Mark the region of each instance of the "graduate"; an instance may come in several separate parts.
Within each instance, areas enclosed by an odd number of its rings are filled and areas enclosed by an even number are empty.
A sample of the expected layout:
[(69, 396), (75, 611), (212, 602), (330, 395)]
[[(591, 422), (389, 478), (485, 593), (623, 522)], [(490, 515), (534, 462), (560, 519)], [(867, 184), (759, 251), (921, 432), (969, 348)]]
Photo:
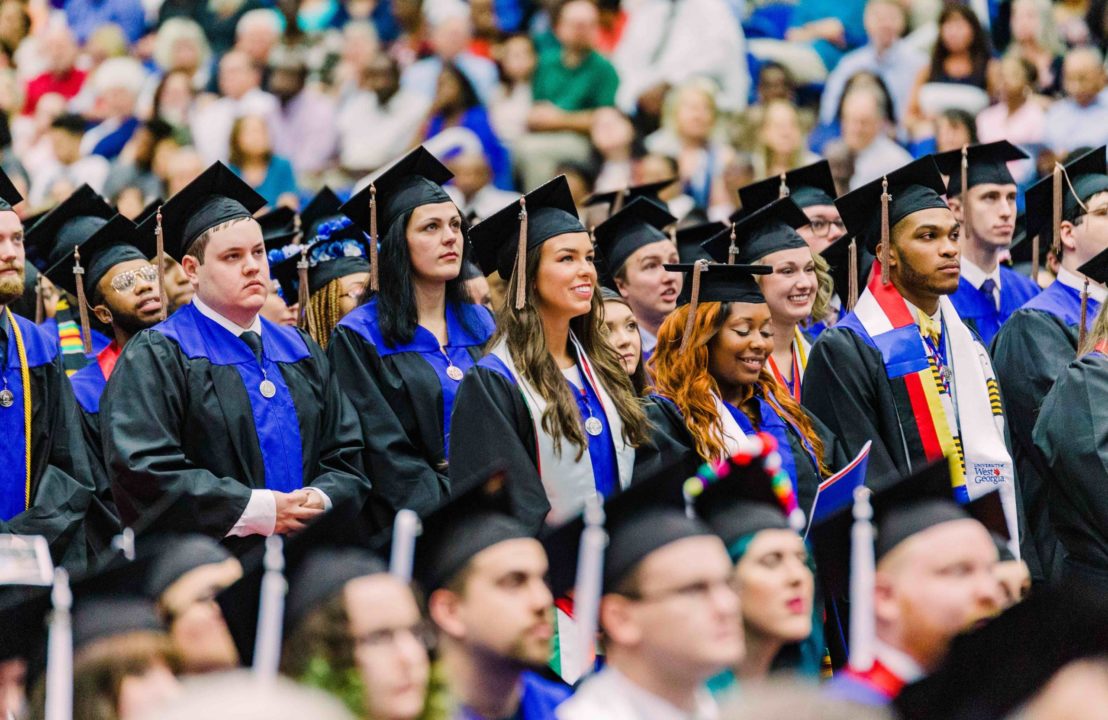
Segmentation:
[(495, 269), (509, 281), (506, 302), (499, 315), (489, 354), (461, 381), (452, 421), (453, 435), (450, 448), (451, 477), (469, 477), (485, 465), (491, 442), (510, 473), (512, 499), (520, 519), (536, 532), (545, 520), (556, 523), (574, 515), (589, 498), (610, 496), (631, 483), (636, 447), (648, 440), (645, 413), (627, 375), (606, 338), (592, 242), (577, 217), (565, 177), (558, 177), (480, 223), (470, 231), (480, 266)]
[(805, 379), (804, 406), (827, 425), (844, 445), (848, 456), (854, 456), (872, 439), (866, 482), (872, 486), (905, 475), (927, 463), (948, 458), (956, 495), (964, 502), (998, 486), (1007, 485), (1006, 508), (1015, 517), (1013, 465), (1006, 442), (1003, 410), (995, 378), (985, 347), (961, 321), (948, 296), (957, 289), (959, 277), (959, 225), (940, 195), (946, 189), (931, 157), (914, 162), (835, 201), (849, 229), (877, 256), (867, 286), (853, 312), (822, 335), (813, 346)]
[(7, 176), (0, 172), (0, 439), (0, 532), (46, 537), (55, 562), (63, 562), (70, 568), (83, 569), (86, 562), (86, 543), (82, 524), (95, 490), (76, 406), (57, 341), (29, 320), (13, 313), (7, 305), (23, 295), (25, 259), (24, 228), (12, 206), (23, 200)]
[(553, 720), (556, 708), (573, 692), (566, 685), (544, 677), (540, 670), (550, 661), (554, 599), (546, 580), (549, 569), (545, 548), (513, 514), (512, 503), (506, 489), (507, 475), (485, 469), (468, 478), (458, 478), (454, 500), (424, 520), (424, 534), (417, 540), (414, 575), (426, 598), (427, 614), (434, 625), (438, 640), (438, 663), (450, 697), (458, 707), (457, 716), (460, 720), (495, 720), (506, 717), (521, 720)]
[[(489, 311), (471, 303), (460, 271), (466, 254), (461, 215), (442, 186), (453, 175), (421, 146), (400, 159), (342, 207), (342, 211), (369, 236), (371, 278), (368, 291), (377, 293), (338, 323), (327, 350), (343, 389), (358, 410), (365, 447), (362, 461), (381, 495), (395, 511), (407, 508), (422, 514), (433, 510), (449, 497), (448, 459), (451, 445), (452, 412), (464, 376), (479, 359), (494, 327)], [(338, 265), (355, 263), (350, 258), (338, 261)]]
[(636, 197), (594, 229), (596, 242), (605, 266), (603, 284), (625, 296), (639, 325), (644, 356), (649, 358), (654, 349), (658, 328), (675, 307), (682, 288), (682, 275), (665, 270), (664, 265), (680, 262), (675, 241), (662, 230), (677, 221), (663, 206), (645, 197)]
[[(850, 668), (838, 673), (825, 688), (828, 696), (868, 705), (887, 705), (906, 685), (937, 669), (953, 637), (995, 615), (1001, 608), (1001, 589), (993, 572), (999, 556), (991, 532), (1007, 533), (1006, 523), (996, 491), (982, 496), (968, 506), (961, 506), (951, 498), (949, 464), (941, 461), (876, 491), (868, 501), (874, 519), (864, 523), (877, 538), (872, 549), (855, 548), (852, 537), (859, 536), (856, 510), (849, 506), (815, 524), (810, 531), (820, 575), (834, 597), (846, 597), (857, 574), (871, 578), (864, 595), (851, 595), (851, 629)], [(861, 630), (856, 623), (868, 626), (870, 631)], [(863, 623), (863, 614), (873, 618)]]
[[(1045, 463), (1042, 479), (1047, 491), (1045, 501), (1051, 522), (1064, 552), (1061, 577), (1079, 581), (1103, 591), (1108, 587), (1108, 501), (1103, 491), (1106, 477), (1104, 458), (1108, 456), (1108, 439), (1098, 414), (1108, 398), (1108, 315), (1102, 305), (1092, 328), (1078, 352), (1078, 357), (1061, 372), (1043, 401), (1031, 436)], [(1108, 282), (1108, 251), (1104, 251), (1078, 269), (1081, 274), (1099, 283)]]
[(703, 243), (727, 229), (728, 225), (720, 221), (713, 221), (681, 226), (680, 222), (673, 233), (678, 250), (679, 264), (691, 264), (700, 259), (711, 260), (711, 256), (702, 247)]
[(636, 395), (640, 396), (644, 394), (649, 383), (646, 373), (641, 338), (637, 321), (626, 299), (616, 291), (606, 287), (600, 289), (603, 302), (604, 322), (609, 342), (617, 353), (622, 366), (630, 378)]
[(965, 324), (976, 332), (987, 347), (1000, 328), (1012, 314), (1040, 291), (1035, 283), (999, 262), (1002, 256), (1010, 247), (1015, 233), (1017, 186), (1006, 163), (1027, 158), (1027, 154), (1006, 140), (972, 146), (936, 155), (935, 162), (948, 178), (946, 197), (956, 219), (960, 224), (961, 273), (958, 290), (949, 298)]
[[(245, 550), (250, 537), (292, 532), (333, 503), (348, 500), (363, 503), (370, 489), (359, 465), (361, 443), (353, 413), (320, 347), (297, 329), (274, 325), (257, 316), (267, 294), (269, 273), (261, 230), (251, 216), (265, 201), (221, 163), (215, 163), (162, 207), (165, 252), (179, 261), (196, 289), (194, 300), (161, 324), (137, 334), (125, 347), (101, 400), (101, 429), (105, 458), (121, 518), (128, 526), (168, 496), (181, 494), (200, 509), (195, 519), (180, 517), (171, 509), (152, 523), (155, 529), (186, 530), (227, 541), (232, 549)], [(150, 235), (157, 231), (157, 217), (139, 228)]]
[[(1028, 236), (1040, 236), (1040, 242), (1058, 262), (1057, 279), (1010, 317), (993, 341), (992, 356), (1008, 411), (1014, 458), (1018, 474), (1020, 493), (1027, 519), (1027, 531), (1021, 549), (1036, 583), (1052, 580), (1061, 569), (1062, 555), (1048, 510), (1046, 489), (1043, 483), (1046, 470), (1039, 453), (1034, 449), (1031, 433), (1041, 405), (1059, 375), (1076, 358), (1082, 317), (1088, 330), (1108, 294), (1105, 285), (1080, 273), (1080, 268), (1104, 249), (1108, 228), (1103, 214), (1108, 205), (1108, 177), (1105, 158), (1106, 148), (1102, 146), (1070, 161), (1058, 170), (1058, 177), (1047, 177), (1026, 191)], [(1062, 203), (1059, 213), (1060, 224), (1055, 226), (1054, 184), (1060, 184)], [(1082, 304), (1083, 292), (1086, 298), (1083, 315)]]
[[(769, 266), (772, 272), (757, 279), (770, 312), (774, 346), (768, 360), (768, 366), (778, 384), (786, 389), (796, 401), (800, 402), (803, 376), (811, 345), (799, 326), (813, 315), (819, 289), (816, 256), (797, 231), (808, 222), (806, 216), (789, 197), (771, 202), (758, 210), (744, 214), (731, 231), (720, 233), (703, 245), (716, 262)], [(824, 315), (825, 307), (817, 314)]]
[[(92, 562), (109, 552), (111, 539), (120, 532), (121, 526), (102, 452), (99, 412), (100, 398), (124, 347), (134, 334), (160, 322), (162, 305), (157, 268), (150, 260), (155, 254), (153, 238), (143, 237), (131, 221), (117, 214), (74, 245), (80, 255), (63, 257), (45, 273), (51, 281), (87, 306), (85, 313), (91, 313), (113, 333), (112, 343), (95, 355), (95, 361), (75, 373), (70, 380), (80, 411), (81, 426), (97, 491), (86, 518), (86, 537)], [(64, 238), (74, 223), (66, 218), (81, 210), (67, 201), (36, 225), (39, 231)]]

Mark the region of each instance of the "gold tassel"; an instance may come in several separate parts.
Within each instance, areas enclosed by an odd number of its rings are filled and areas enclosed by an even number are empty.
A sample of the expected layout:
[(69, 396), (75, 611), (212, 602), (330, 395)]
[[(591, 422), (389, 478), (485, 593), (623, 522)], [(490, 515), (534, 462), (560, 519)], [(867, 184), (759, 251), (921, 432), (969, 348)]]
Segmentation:
[(80, 263), (79, 247), (74, 247), (74, 264), (73, 271), (76, 281), (77, 298), (81, 328), (82, 338), (85, 354), (88, 355), (92, 353), (91, 335), (84, 283), (85, 270)]
[(728, 256), (727, 265), (734, 265), (740, 250), (737, 248), (736, 226), (734, 222), (732, 222), (730, 232), (730, 242), (728, 250)]
[(969, 165), (968, 156), (968, 146), (963, 145), (961, 159), (961, 192), (963, 219), (961, 237), (969, 239), (971, 223), (969, 208), (969, 204), (968, 169)]
[(45, 305), (43, 285), (43, 277), (40, 273), (36, 280), (35, 289), (36, 302), (35, 315), (35, 324), (39, 325), (45, 320)]
[(852, 237), (848, 249), (848, 291), (846, 301), (846, 309), (848, 312), (852, 311), (857, 301), (859, 293), (858, 280), (858, 257), (856, 240)]
[(780, 178), (779, 192), (778, 199), (789, 197), (790, 191), (787, 184), (786, 177), (786, 173), (781, 173)]
[(890, 273), (889, 266), (890, 258), (891, 230), (889, 226), (889, 204), (892, 198), (888, 191), (888, 182), (886, 175), (882, 180), (881, 209), (881, 217), (880, 240), (882, 245), (881, 256), (881, 283), (886, 286), (890, 281)]
[(694, 263), (688, 315), (684, 332), (681, 343), (680, 350), (684, 351), (693, 332), (695, 323), (695, 317), (699, 301), (699, 296), (701, 280), (701, 273), (708, 269), (709, 264), (706, 260), (700, 259)]
[(627, 189), (622, 189), (617, 192), (610, 209), (609, 217), (617, 213), (623, 206)]
[(515, 271), (515, 296), (514, 308), (518, 311), (523, 309), (526, 303), (526, 262), (528, 219), (525, 197), (520, 197), (519, 233)]
[(378, 257), (378, 241), (376, 189), (375, 184), (370, 184), (370, 240), (369, 247), (370, 275), (370, 291), (376, 294), (379, 290)]
[[(1062, 165), (1056, 162), (1053, 170), (1052, 181), (1053, 198), (1052, 203), (1052, 231), (1053, 235), (1052, 248), (1056, 243), (1060, 243), (1061, 233), (1061, 226), (1063, 211), (1063, 175), (1064, 169)], [(1032, 242), (1032, 279), (1038, 284), (1039, 262), (1038, 242)], [(1038, 236), (1034, 239), (1038, 241)]]
[(1081, 299), (1080, 321), (1078, 345), (1078, 353), (1080, 353), (1085, 343), (1086, 335), (1086, 328), (1089, 293), (1089, 280), (1086, 276), (1084, 283)]
[(156, 212), (156, 226), (155, 230), (156, 240), (156, 254), (159, 290), (161, 305), (159, 317), (163, 321), (168, 317), (168, 297), (165, 286), (165, 261), (164, 238), (162, 211), (162, 206), (159, 205)]

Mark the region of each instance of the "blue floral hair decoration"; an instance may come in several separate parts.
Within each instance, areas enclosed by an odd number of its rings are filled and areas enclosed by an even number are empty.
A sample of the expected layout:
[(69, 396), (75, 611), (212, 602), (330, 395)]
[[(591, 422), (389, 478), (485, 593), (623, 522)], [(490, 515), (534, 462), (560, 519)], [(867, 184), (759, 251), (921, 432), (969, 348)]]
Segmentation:
[(309, 264), (313, 267), (321, 263), (345, 257), (367, 257), (365, 244), (369, 242), (369, 236), (362, 232), (348, 217), (341, 217), (333, 220), (323, 222), (318, 228), (309, 256)]

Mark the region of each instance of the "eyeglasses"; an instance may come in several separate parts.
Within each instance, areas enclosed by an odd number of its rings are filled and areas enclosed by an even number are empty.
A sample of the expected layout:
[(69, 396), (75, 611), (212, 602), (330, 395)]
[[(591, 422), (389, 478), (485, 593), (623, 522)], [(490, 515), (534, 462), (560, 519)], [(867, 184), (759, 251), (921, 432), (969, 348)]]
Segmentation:
[(841, 234), (846, 232), (845, 224), (840, 220), (828, 220), (820, 218), (816, 218), (811, 220), (809, 224), (814, 235), (821, 237), (828, 235), (832, 226), (837, 229)]
[(135, 287), (137, 280), (141, 280), (145, 282), (155, 282), (158, 278), (158, 269), (152, 264), (151, 264), (132, 270), (120, 273), (112, 278), (111, 285), (114, 290), (121, 293), (127, 292)]

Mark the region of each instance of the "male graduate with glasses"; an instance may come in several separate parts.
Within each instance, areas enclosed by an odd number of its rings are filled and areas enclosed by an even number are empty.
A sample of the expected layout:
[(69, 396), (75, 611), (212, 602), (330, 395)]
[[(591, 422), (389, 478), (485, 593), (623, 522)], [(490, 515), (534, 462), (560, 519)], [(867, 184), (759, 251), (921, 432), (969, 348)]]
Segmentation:
[[(125, 346), (101, 400), (101, 430), (105, 459), (122, 520), (126, 525), (164, 505), (166, 495), (183, 494), (199, 509), (198, 520), (171, 510), (144, 521), (157, 530), (189, 530), (224, 540), (234, 552), (253, 544), (247, 538), (294, 532), (333, 503), (348, 500), (363, 504), (370, 488), (359, 464), (361, 441), (354, 411), (341, 393), (322, 349), (296, 328), (274, 325), (258, 315), (271, 288), (262, 229), (251, 216), (265, 201), (222, 164), (216, 163), (162, 206), (165, 251), (180, 263), (196, 291), (193, 300), (164, 322), (139, 333)], [(159, 221), (156, 215), (139, 228), (152, 235)]]

